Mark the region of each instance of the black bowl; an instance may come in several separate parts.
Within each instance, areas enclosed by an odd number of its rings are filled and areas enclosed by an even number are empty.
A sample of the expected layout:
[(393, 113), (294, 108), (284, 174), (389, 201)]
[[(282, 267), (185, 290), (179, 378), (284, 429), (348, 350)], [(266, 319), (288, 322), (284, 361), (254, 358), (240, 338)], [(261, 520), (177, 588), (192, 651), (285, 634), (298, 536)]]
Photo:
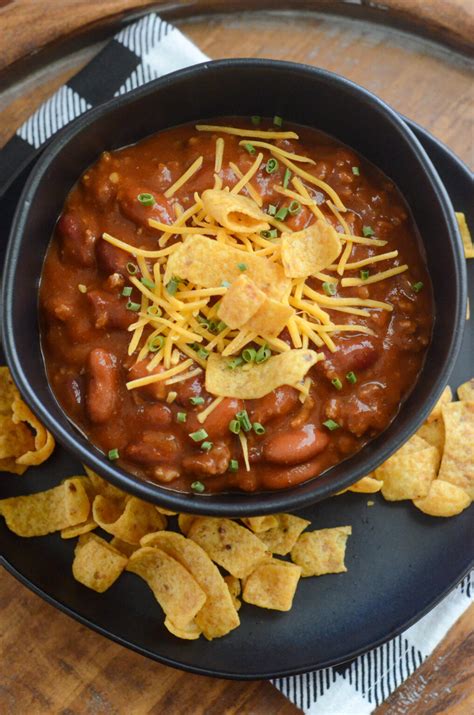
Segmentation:
[[(448, 378), (460, 346), (466, 307), (466, 278), (462, 245), (448, 196), (428, 156), (412, 132), (394, 111), (373, 95), (349, 81), (331, 73), (303, 65), (265, 60), (246, 59), (209, 62), (174, 73), (92, 110), (74, 122), (47, 148), (26, 183), (14, 221), (6, 259), (3, 287), (3, 318), (4, 342), (8, 365), (26, 401), (64, 446), (114, 484), (145, 499), (177, 511), (234, 516), (263, 514), (300, 508), (343, 489), (378, 466), (416, 430), (432, 408)], [(422, 372), (395, 420), (385, 431), (356, 454), (315, 479), (287, 490), (254, 494), (236, 493), (201, 496), (179, 493), (136, 478), (113, 465), (70, 423), (49, 388), (41, 351), (38, 324), (38, 285), (46, 248), (67, 194), (81, 173), (104, 151), (133, 143), (156, 131), (189, 121), (218, 116), (279, 114), (288, 120), (320, 129), (355, 149), (381, 169), (398, 186), (409, 205), (425, 245), (429, 270), (433, 284), (436, 314), (433, 336)]]

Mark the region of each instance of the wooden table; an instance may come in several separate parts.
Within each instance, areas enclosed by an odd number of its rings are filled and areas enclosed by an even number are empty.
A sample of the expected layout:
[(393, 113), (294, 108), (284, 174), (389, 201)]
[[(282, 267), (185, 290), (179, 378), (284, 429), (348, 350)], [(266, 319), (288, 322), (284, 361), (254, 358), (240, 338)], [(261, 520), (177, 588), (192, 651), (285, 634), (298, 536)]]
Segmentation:
[[(176, 24), (210, 57), (259, 56), (301, 61), (334, 70), (369, 88), (445, 142), (467, 163), (474, 166), (472, 138), (473, 102), (472, 62), (465, 53), (474, 34), (474, 16), (472, 0), (433, 1), (383, 0), (388, 12), (365, 8), (376, 20), (385, 19), (384, 25), (348, 18), (347, 14), (360, 12), (362, 8), (341, 2), (292, 2), (292, 9), (317, 7), (343, 14), (347, 17), (310, 12), (288, 15), (265, 12), (250, 14), (240, 10), (252, 6), (270, 6), (270, 2), (201, 2), (185, 1), (163, 6), (162, 14), (169, 18), (180, 16)], [(185, 674), (160, 665), (124, 649), (76, 623), (39, 599), (4, 571), (0, 575), (0, 713), (46, 713), (78, 714), (165, 713), (240, 713), (288, 715), (299, 711), (266, 682), (238, 683)], [(116, 30), (128, 10), (139, 11), (155, 2), (114, 0), (92, 3), (88, 0), (44, 0), (0, 1), (0, 146), (5, 142), (34, 109), (96, 53), (102, 41)], [(456, 624), (435, 652), (408, 681), (377, 710), (377, 715), (425, 715), (437, 713), (464, 715), (474, 711), (474, 606)], [(443, 40), (443, 45), (389, 28), (388, 19)], [(238, 7), (239, 11), (224, 17), (214, 11)], [(199, 17), (200, 10), (213, 10), (214, 14)], [(448, 50), (446, 42), (464, 52)]]

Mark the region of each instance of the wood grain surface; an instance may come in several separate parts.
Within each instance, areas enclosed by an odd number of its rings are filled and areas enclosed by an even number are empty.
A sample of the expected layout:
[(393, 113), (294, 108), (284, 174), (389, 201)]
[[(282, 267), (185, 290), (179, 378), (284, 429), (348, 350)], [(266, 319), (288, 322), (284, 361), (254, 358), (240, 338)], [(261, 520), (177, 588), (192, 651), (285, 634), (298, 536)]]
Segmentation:
[[(299, 712), (268, 683), (237, 683), (184, 674), (148, 660), (102, 638), (49, 606), (3, 571), (0, 575), (0, 713), (19, 714), (103, 715), (128, 713), (213, 714), (287, 715)], [(190, 2), (167, 4), (167, 18), (182, 15), (176, 24), (212, 58), (239, 56), (270, 57), (300, 61), (333, 70), (364, 85), (447, 143), (465, 161), (474, 167), (472, 122), (474, 97), (472, 61), (435, 43), (380, 25), (317, 13), (274, 14), (269, 12), (198, 16), (199, 1), (193, 18), (182, 16)], [(146, 6), (148, 2), (62, 0), (60, 4), (52, 0), (0, 0), (0, 59), (8, 85), (7, 66), (11, 69), (25, 57), (40, 51), (35, 69), (0, 93), (0, 146), (38, 105), (99, 50), (97, 24), (110, 32), (128, 8)], [(460, 619), (432, 656), (378, 710), (376, 715), (466, 715), (474, 710), (474, 606)], [(384, 2), (384, 6), (408, 7), (426, 27), (426, 12), (447, 26), (472, 24), (473, 0), (453, 0), (449, 2)], [(62, 39), (62, 55), (56, 60), (40, 49)], [(28, 32), (16, 32), (29, 23)], [(73, 40), (80, 34), (80, 46)]]

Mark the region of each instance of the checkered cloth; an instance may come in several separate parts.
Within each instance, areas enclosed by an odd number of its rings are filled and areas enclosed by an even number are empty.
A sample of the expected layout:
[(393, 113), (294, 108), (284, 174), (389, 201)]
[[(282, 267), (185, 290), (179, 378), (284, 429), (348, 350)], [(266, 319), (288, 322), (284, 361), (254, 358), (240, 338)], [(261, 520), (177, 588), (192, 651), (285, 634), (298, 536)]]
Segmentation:
[[(153, 13), (124, 29), (78, 74), (71, 79), (37, 110), (19, 129), (16, 135), (0, 153), (0, 186), (3, 186), (34, 158), (46, 141), (60, 129), (89, 109), (115, 96), (121, 95), (167, 73), (209, 59), (175, 28)], [(368, 715), (419, 667), (473, 600), (474, 586), (471, 575), (466, 577), (444, 600), (427, 615), (398, 637), (342, 666), (326, 669), (303, 675), (276, 679), (273, 684), (296, 705), (307, 713), (322, 715)]]

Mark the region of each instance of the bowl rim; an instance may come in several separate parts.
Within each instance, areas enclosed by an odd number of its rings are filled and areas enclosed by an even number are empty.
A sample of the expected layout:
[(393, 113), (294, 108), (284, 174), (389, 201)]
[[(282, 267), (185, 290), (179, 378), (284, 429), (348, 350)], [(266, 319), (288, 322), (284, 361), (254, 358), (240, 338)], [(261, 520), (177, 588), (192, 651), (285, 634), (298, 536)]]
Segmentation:
[[(467, 278), (461, 238), (448, 194), (430, 158), (412, 131), (394, 109), (374, 94), (356, 83), (335, 73), (305, 64), (284, 61), (255, 58), (238, 58), (208, 61), (170, 73), (89, 110), (62, 129), (46, 148), (29, 174), (16, 209), (8, 241), (2, 285), (2, 322), (3, 342), (7, 363), (24, 399), (58, 441), (72, 454), (115, 485), (136, 496), (174, 511), (209, 515), (234, 517), (260, 515), (302, 508), (346, 488), (384, 461), (416, 431), (429, 413), (444, 388), (461, 345), (463, 334), (462, 326), (466, 308)], [(357, 95), (392, 123), (404, 137), (426, 178), (430, 182), (443, 214), (452, 245), (456, 284), (452, 339), (445, 360), (437, 374), (431, 393), (398, 436), (377, 448), (377, 454), (367, 457), (367, 466), (347, 470), (335, 480), (336, 486), (329, 482), (308, 493), (301, 491), (302, 486), (316, 485), (317, 477), (284, 490), (268, 490), (254, 493), (235, 492), (198, 495), (176, 491), (136, 477), (111, 463), (102, 452), (90, 442), (83, 446), (77, 439), (81, 435), (68, 432), (62, 422), (74, 425), (61, 408), (48, 382), (48, 388), (62, 415), (56, 419), (36, 394), (23, 371), (21, 358), (17, 350), (13, 320), (13, 281), (17, 268), (18, 252), (27, 217), (34, 200), (35, 193), (44, 179), (49, 166), (73, 137), (116, 108), (123, 107), (179, 81), (188, 79), (210, 69), (223, 72), (256, 67), (274, 70), (291, 71), (316, 77), (321, 81), (338, 85), (350, 95)], [(348, 464), (364, 449), (344, 461)]]

